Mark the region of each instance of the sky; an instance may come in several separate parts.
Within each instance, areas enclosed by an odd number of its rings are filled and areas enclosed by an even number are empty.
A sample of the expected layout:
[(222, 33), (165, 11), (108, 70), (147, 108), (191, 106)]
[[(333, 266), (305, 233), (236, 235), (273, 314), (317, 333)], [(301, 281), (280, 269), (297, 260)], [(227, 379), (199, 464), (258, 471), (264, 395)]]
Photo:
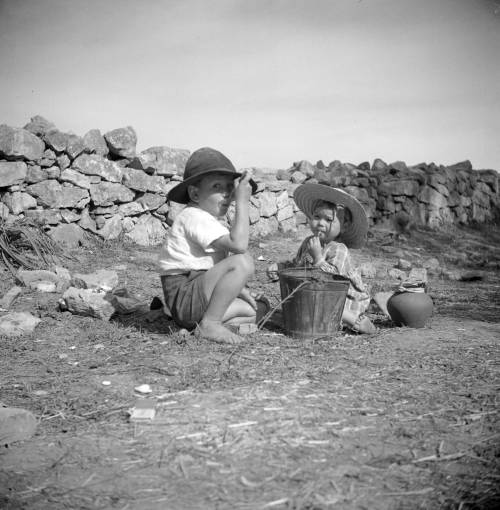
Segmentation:
[(500, 1), (488, 0), (0, 0), (0, 123), (22, 128), (34, 115), (43, 115), (61, 130), (82, 135), (94, 127), (104, 131), (132, 125), (138, 136), (137, 151), (160, 145), (194, 150), (204, 146), (214, 147), (228, 156), (238, 168), (253, 166), (287, 168), (299, 160), (331, 162), (335, 159), (356, 164), (380, 158), (388, 162), (452, 164), (469, 158), (475, 169), (492, 168), (500, 171)]

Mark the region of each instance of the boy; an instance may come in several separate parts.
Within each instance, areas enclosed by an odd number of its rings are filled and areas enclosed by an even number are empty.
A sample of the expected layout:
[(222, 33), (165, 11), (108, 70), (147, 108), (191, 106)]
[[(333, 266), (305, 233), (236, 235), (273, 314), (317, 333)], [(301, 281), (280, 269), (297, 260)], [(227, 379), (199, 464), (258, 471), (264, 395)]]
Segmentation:
[[(166, 303), (176, 323), (187, 329), (196, 328), (196, 334), (209, 340), (226, 343), (240, 343), (243, 339), (225, 326), (232, 324), (255, 323), (257, 303), (245, 285), (254, 271), (253, 260), (247, 252), (249, 237), (249, 198), (256, 189), (256, 184), (247, 173), (237, 173), (231, 161), (219, 151), (206, 147), (193, 152), (186, 164), (183, 181), (170, 190), (166, 200), (188, 205), (176, 217), (160, 251), (159, 260), (162, 285)], [(218, 220), (227, 213), (230, 203), (235, 200), (235, 216), (230, 230)]]
[[(298, 267), (305, 266), (316, 267), (325, 272), (345, 276), (351, 281), (341, 320), (356, 333), (374, 333), (377, 329), (364, 314), (370, 302), (370, 297), (358, 270), (354, 265), (347, 247), (358, 248), (364, 244), (368, 228), (368, 221), (362, 205), (352, 196), (341, 190), (324, 185), (307, 183), (300, 186), (295, 190), (294, 199), (298, 207), (306, 214), (312, 234), (303, 241), (293, 261), (284, 264)], [(273, 264), (268, 269), (268, 273), (271, 278), (276, 278), (278, 264)]]

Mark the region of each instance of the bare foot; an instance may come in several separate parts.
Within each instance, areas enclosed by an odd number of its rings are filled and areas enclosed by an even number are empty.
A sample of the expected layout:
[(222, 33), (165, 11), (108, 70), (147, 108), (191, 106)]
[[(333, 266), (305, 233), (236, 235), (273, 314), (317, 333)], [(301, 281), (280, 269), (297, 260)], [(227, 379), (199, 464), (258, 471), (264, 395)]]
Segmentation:
[(214, 321), (203, 319), (198, 325), (195, 332), (195, 335), (200, 338), (219, 343), (236, 344), (242, 343), (245, 340), (240, 336), (232, 332), (218, 321)]
[(376, 326), (374, 325), (368, 317), (364, 317), (357, 321), (356, 322), (352, 329), (356, 332), (362, 334), (372, 334), (376, 332), (377, 330)]

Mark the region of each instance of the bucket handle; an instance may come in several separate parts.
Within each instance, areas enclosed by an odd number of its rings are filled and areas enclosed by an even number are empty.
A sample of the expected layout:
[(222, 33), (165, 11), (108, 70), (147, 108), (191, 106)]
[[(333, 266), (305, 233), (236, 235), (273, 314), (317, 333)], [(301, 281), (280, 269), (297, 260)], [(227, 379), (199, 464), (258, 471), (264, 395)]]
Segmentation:
[(268, 321), (274, 313), (282, 304), (288, 300), (300, 289), (310, 281), (304, 281), (298, 285), (295, 289), (282, 300), (263, 317), (261, 319), (257, 324), (257, 330), (261, 330), (263, 327)]

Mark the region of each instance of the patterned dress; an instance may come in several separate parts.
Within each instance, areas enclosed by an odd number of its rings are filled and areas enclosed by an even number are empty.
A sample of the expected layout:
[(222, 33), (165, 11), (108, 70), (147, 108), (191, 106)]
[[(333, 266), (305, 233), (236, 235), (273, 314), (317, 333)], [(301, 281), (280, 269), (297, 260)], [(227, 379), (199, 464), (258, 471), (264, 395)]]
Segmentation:
[[(322, 255), (324, 260), (316, 266), (324, 272), (339, 275), (346, 277), (350, 280), (350, 284), (344, 310), (348, 310), (358, 316), (366, 311), (370, 302), (370, 296), (367, 287), (363, 282), (358, 268), (354, 265), (348, 249), (346, 245), (335, 241), (331, 241), (323, 247)], [(309, 241), (314, 236), (309, 236), (304, 240), (291, 264), (297, 267), (313, 267), (313, 259), (308, 250), (308, 245)]]

